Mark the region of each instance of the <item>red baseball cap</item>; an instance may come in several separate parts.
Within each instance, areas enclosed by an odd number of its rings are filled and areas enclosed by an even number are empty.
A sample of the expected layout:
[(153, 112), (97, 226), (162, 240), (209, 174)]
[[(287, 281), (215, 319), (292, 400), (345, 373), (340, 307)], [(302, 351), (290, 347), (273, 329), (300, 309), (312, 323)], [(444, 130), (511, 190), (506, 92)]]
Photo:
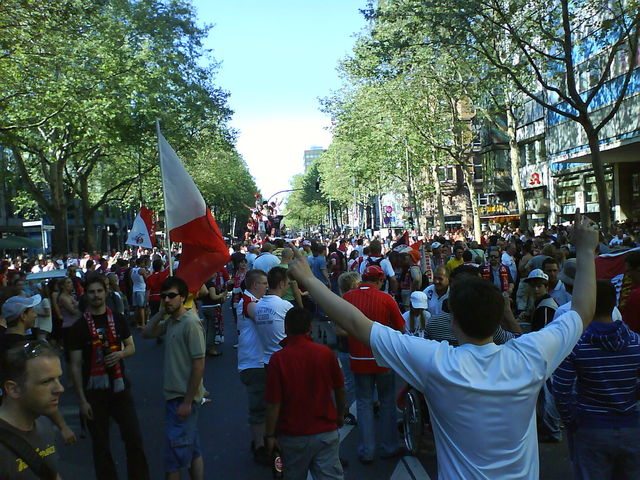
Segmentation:
[(377, 279), (384, 278), (385, 275), (383, 270), (382, 270), (380, 266), (376, 265), (369, 265), (364, 271), (362, 277), (364, 279)]

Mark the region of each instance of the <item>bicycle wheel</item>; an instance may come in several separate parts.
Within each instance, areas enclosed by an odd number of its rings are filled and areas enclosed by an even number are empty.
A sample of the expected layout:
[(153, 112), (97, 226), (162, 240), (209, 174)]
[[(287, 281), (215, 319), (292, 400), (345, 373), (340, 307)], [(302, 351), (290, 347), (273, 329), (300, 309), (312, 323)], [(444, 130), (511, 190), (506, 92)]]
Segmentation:
[(404, 430), (403, 435), (405, 446), (408, 451), (412, 455), (416, 455), (419, 448), (419, 444), (423, 434), (424, 426), (422, 409), (420, 403), (420, 393), (412, 388), (406, 395), (403, 411), (403, 422)]

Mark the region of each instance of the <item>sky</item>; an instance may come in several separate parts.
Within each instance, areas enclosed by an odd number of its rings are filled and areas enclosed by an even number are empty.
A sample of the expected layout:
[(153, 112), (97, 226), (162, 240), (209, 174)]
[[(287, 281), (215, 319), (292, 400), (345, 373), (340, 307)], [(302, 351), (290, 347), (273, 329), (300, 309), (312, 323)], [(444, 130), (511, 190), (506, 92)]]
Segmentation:
[(212, 25), (205, 47), (212, 49), (214, 58), (221, 64), (215, 80), (217, 85), (230, 92), (229, 106), (235, 111), (230, 125), (240, 131), (237, 146), (265, 199), (278, 191), (290, 188), (290, 180), (292, 176), (303, 171), (303, 152), (313, 146), (329, 147), (331, 135), (327, 128), (331, 121), (320, 111), (318, 98), (327, 96), (342, 85), (336, 67), (340, 60), (350, 53), (355, 42), (355, 36), (366, 24), (359, 9), (366, 7), (366, 0), (193, 0), (199, 23)]

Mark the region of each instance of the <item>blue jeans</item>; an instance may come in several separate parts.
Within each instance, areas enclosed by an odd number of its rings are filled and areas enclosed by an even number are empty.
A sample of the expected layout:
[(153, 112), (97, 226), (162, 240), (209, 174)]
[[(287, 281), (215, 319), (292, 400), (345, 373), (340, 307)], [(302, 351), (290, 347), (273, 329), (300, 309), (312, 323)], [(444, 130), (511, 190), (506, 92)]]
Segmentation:
[(373, 406), (374, 388), (377, 389), (380, 406), (380, 420), (379, 455), (384, 456), (394, 454), (399, 448), (398, 433), (396, 421), (395, 390), (395, 377), (392, 370), (384, 373), (368, 374), (354, 374), (358, 427), (360, 438), (360, 444), (358, 448), (359, 457), (365, 460), (370, 460), (374, 458), (376, 448)]
[(346, 412), (348, 412), (350, 407), (355, 400), (355, 386), (354, 375), (350, 368), (349, 353), (347, 352), (342, 352), (338, 351), (338, 358), (343, 371), (345, 388), (346, 392)]
[(576, 431), (570, 434), (570, 445), (572, 462), (575, 480), (632, 480), (640, 478), (640, 427), (626, 428), (584, 428), (578, 427)]

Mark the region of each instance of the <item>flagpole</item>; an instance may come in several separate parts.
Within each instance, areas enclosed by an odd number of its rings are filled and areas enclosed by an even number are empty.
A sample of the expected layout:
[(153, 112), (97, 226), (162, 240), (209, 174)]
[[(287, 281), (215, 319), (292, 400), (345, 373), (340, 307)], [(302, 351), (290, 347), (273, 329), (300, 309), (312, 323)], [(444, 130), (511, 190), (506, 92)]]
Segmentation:
[(162, 170), (162, 153), (160, 144), (160, 140), (161, 134), (159, 120), (157, 117), (156, 119), (157, 138), (158, 144), (159, 160), (161, 177), (163, 196), (164, 207), (165, 217), (165, 231), (167, 250), (168, 251), (169, 269), (170, 275), (173, 276), (173, 261), (171, 251), (171, 240), (170, 240), (168, 216), (165, 182), (164, 176)]

